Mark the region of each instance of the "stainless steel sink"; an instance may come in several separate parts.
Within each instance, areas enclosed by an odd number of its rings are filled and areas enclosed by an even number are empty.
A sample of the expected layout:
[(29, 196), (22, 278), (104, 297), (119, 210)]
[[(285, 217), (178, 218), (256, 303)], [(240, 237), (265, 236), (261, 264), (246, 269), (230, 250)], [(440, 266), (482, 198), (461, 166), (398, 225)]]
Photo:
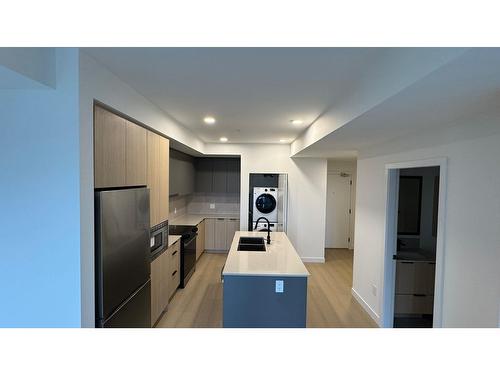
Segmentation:
[(240, 237), (237, 250), (240, 251), (266, 251), (266, 249), (263, 237)]

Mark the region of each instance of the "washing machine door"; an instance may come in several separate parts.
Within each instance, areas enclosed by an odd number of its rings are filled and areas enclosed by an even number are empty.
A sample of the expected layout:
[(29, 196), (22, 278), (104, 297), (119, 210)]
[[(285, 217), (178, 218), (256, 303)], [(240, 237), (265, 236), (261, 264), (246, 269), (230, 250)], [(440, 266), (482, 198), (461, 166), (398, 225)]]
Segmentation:
[(258, 196), (255, 202), (255, 205), (258, 211), (264, 214), (268, 214), (272, 212), (276, 209), (276, 199), (271, 194), (265, 193)]

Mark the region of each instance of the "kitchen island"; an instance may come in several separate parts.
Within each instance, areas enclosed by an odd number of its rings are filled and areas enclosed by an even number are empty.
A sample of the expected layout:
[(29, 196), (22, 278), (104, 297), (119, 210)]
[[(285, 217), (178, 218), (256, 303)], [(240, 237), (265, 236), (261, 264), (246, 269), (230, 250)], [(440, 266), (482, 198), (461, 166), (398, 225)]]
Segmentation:
[(239, 251), (238, 246), (241, 237), (267, 237), (267, 232), (257, 232), (237, 231), (234, 236), (222, 274), (224, 282), (223, 287), (223, 327), (245, 328), (268, 327), (306, 327), (307, 297), (307, 279), (309, 275), (307, 270), (293, 246), (284, 232), (271, 232), (271, 244), (265, 244), (265, 251)]

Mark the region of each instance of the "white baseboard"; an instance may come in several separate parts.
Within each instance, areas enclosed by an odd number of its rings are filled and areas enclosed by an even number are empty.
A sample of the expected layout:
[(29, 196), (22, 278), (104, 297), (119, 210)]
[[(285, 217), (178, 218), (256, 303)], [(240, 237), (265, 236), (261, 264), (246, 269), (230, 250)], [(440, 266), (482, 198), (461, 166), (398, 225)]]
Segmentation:
[(381, 328), (381, 324), (380, 317), (356, 291), (354, 288), (351, 288), (351, 293), (356, 300), (377, 324)]
[(301, 260), (305, 263), (325, 263), (325, 258), (323, 257), (301, 257)]

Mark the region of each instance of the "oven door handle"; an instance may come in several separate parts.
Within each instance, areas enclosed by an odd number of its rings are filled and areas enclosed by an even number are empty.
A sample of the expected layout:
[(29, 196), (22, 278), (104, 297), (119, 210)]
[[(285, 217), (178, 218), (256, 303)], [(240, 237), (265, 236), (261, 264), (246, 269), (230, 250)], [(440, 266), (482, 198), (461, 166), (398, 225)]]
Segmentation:
[(187, 245), (191, 244), (192, 241), (196, 240), (197, 234), (195, 234), (189, 241), (184, 243), (184, 246), (189, 246)]

